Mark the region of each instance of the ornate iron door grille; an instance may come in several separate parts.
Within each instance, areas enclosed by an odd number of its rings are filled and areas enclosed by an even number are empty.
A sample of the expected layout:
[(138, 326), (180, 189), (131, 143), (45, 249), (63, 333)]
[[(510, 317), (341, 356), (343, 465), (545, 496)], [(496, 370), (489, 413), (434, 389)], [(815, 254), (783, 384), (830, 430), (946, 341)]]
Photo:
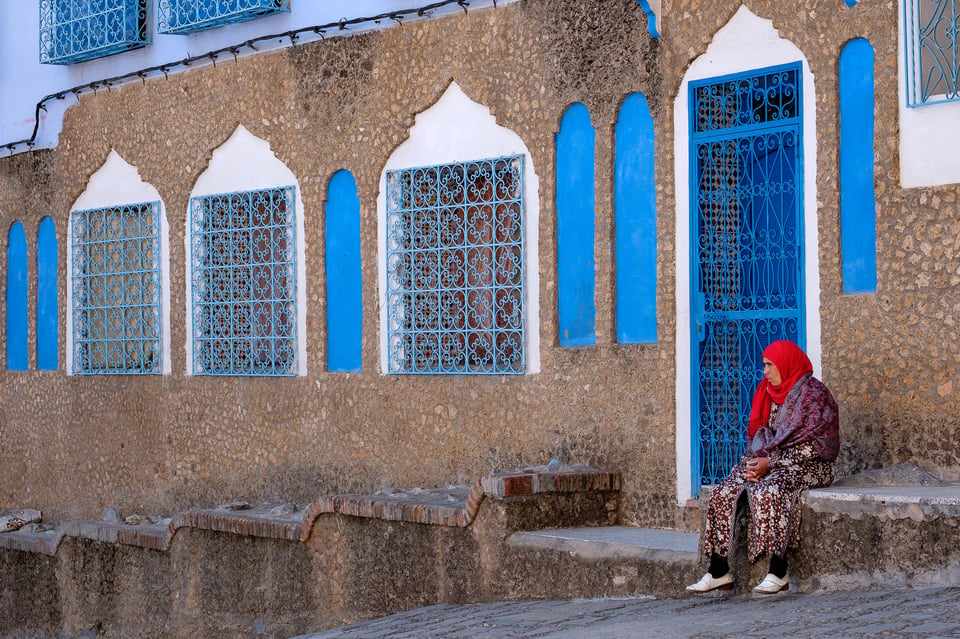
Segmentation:
[(420, 374), (521, 374), (524, 370), (523, 156), (514, 156), (392, 171), (387, 173), (387, 287), (389, 372)]
[(752, 394), (762, 375), (761, 352), (771, 341), (788, 338), (803, 346), (802, 207), (802, 125), (801, 75), (799, 63), (690, 83), (692, 229), (692, 369), (694, 486), (716, 483), (729, 473), (745, 449), (746, 429)]

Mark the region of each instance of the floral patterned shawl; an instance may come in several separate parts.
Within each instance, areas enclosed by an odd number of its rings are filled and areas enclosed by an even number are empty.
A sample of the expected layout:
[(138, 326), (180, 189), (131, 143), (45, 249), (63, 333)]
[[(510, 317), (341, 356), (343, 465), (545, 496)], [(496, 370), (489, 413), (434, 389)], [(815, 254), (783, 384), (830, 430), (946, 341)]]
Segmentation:
[(839, 414), (838, 407), (830, 391), (822, 382), (808, 374), (795, 383), (774, 418), (772, 427), (764, 427), (757, 431), (748, 443), (748, 450), (758, 457), (765, 457), (774, 449), (778, 448), (782, 449), (808, 442), (814, 446), (821, 457), (827, 461), (834, 461), (839, 453)]

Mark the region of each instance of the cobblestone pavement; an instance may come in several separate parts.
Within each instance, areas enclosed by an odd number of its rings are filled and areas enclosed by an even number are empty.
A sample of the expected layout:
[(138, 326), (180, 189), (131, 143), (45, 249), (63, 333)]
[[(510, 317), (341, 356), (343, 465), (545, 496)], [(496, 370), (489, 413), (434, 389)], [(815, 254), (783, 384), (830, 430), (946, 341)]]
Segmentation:
[(817, 594), (688, 598), (675, 600), (644, 598), (565, 601), (509, 602), (468, 605), (435, 605), (296, 639), (586, 639), (758, 638), (789, 637), (802, 639), (828, 637), (832, 639), (872, 637), (923, 639), (960, 638), (960, 587), (874, 591), (849, 591)]

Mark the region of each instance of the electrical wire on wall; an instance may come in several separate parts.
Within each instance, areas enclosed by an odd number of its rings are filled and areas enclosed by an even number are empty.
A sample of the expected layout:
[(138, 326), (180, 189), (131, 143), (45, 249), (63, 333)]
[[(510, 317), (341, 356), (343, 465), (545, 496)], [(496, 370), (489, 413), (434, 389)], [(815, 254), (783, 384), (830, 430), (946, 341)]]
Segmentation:
[[(46, 112), (46, 105), (55, 100), (65, 100), (70, 94), (78, 98), (84, 94), (119, 85), (138, 79), (144, 81), (162, 75), (167, 78), (170, 72), (199, 63), (216, 65), (218, 59), (229, 55), (236, 61), (242, 52), (258, 52), (257, 45), (276, 40), (282, 41), (288, 38), (291, 46), (297, 46), (298, 41), (305, 36), (324, 39), (328, 33), (338, 34), (358, 25), (375, 24), (391, 21), (399, 25), (407, 18), (429, 18), (432, 11), (456, 4), (467, 14), (469, 5), (468, 0), (438, 0), (418, 7), (391, 11), (372, 16), (352, 18), (342, 18), (338, 21), (274, 34), (259, 36), (237, 44), (212, 50), (202, 54), (190, 56), (176, 61), (144, 68), (119, 75), (97, 80), (44, 96), (36, 105), (33, 132), (29, 138), (8, 142), (0, 142), (0, 147), (11, 153), (19, 146), (33, 147), (39, 131), (41, 110)], [(493, 0), (493, 6), (497, 7), (497, 0)]]

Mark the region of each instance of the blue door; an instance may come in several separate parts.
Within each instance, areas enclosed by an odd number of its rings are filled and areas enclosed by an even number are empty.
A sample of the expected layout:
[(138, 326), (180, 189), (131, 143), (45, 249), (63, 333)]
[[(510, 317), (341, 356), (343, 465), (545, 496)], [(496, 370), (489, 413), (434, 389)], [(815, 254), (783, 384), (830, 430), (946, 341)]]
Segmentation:
[(761, 353), (772, 340), (791, 339), (803, 347), (804, 327), (802, 217), (803, 204), (801, 71), (798, 63), (690, 83), (691, 233), (691, 314), (693, 487), (717, 483), (731, 470), (743, 452), (752, 395), (762, 375)]

